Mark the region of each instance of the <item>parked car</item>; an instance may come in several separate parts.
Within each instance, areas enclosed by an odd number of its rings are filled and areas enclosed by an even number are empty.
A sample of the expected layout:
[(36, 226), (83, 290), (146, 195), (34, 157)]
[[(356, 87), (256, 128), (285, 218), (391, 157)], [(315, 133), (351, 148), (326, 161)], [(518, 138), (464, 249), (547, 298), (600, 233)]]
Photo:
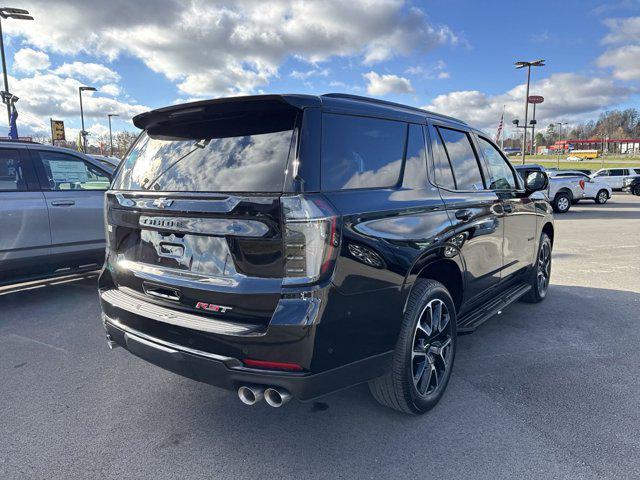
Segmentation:
[[(598, 204), (605, 204), (612, 195), (612, 190), (610, 186), (596, 178), (592, 178), (588, 175), (580, 171), (572, 170), (556, 170), (552, 172), (548, 172), (551, 178), (576, 178), (584, 180), (583, 196), (582, 199), (592, 199)], [(577, 203), (581, 199), (575, 198), (573, 203)]]
[(632, 177), (625, 179), (623, 186), (623, 190), (633, 194), (640, 197), (640, 176), (637, 177)]
[(597, 171), (590, 175), (592, 178), (596, 178), (601, 181), (608, 184), (613, 190), (623, 190), (625, 180), (631, 178), (640, 176), (640, 168), (604, 168)]
[(331, 94), (322, 96), (269, 95), (209, 100), (163, 108), (136, 116), (133, 123), (144, 131), (120, 166), (107, 197), (108, 239), (107, 259), (98, 284), (108, 345), (123, 347), (147, 361), (190, 378), (235, 391), (246, 405), (263, 400), (277, 408), (293, 397), (306, 401), (368, 380), (374, 397), (382, 404), (406, 413), (423, 413), (438, 403), (449, 381), (456, 351), (456, 333), (470, 331), (517, 299), (540, 302), (548, 291), (554, 233), (552, 210), (544, 194), (548, 181), (545, 172), (533, 172), (522, 181), (504, 155), (486, 134), (452, 118), (393, 103), (347, 95)]
[[(549, 177), (549, 182), (547, 194), (555, 212), (560, 213), (567, 213), (570, 209), (571, 205), (575, 203), (584, 197), (584, 188), (585, 184), (584, 180), (574, 177), (567, 178), (557, 177)], [(547, 172), (543, 166), (536, 164), (527, 164), (523, 165), (518, 165), (514, 168), (521, 174), (522, 178), (526, 178), (532, 172)]]
[(103, 212), (104, 194), (110, 184), (110, 174), (99, 162), (81, 153), (62, 148), (26, 142), (2, 141), (0, 145), (0, 249), (0, 284), (13, 283), (17, 281), (52, 275), (61, 269), (65, 271), (83, 268), (96, 268), (103, 263), (105, 243)]
[(93, 158), (112, 171), (119, 165), (120, 161), (119, 159), (114, 157), (101, 155), (90, 154), (89, 156)]

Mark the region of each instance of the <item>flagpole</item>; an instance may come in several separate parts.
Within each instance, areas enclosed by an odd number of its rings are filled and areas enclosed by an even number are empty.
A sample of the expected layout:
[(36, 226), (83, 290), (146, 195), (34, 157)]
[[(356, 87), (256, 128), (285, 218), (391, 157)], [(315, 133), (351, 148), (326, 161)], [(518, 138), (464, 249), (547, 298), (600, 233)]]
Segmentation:
[(506, 107), (506, 105), (503, 105), (503, 114), (502, 112), (503, 128), (501, 133), (501, 137), (500, 139), (501, 143), (500, 147), (504, 152), (504, 132), (505, 128), (504, 127), (504, 115)]

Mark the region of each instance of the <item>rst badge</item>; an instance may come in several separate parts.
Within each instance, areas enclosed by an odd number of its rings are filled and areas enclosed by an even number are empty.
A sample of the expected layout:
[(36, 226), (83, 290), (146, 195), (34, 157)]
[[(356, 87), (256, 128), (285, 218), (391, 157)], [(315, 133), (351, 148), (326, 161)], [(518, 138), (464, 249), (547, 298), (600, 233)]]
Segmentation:
[(225, 313), (232, 309), (232, 307), (225, 306), (213, 304), (202, 302), (197, 302), (195, 308), (197, 309), (210, 311), (220, 313)]

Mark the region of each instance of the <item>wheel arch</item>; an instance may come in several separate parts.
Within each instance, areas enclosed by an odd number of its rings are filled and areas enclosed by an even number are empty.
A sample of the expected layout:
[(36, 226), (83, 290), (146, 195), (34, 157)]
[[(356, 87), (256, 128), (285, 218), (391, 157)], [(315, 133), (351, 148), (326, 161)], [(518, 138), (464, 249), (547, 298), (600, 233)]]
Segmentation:
[(552, 247), (553, 247), (554, 241), (554, 228), (552, 223), (550, 222), (546, 222), (543, 227), (542, 229), (542, 233), (545, 233), (550, 239)]
[[(442, 283), (449, 292), (454, 302), (457, 311), (459, 311), (464, 297), (464, 288), (462, 271), (457, 262), (451, 259), (443, 258), (438, 258), (422, 266), (415, 276), (415, 280), (422, 279), (431, 279)], [(407, 300), (409, 293), (407, 291)], [(405, 302), (405, 311), (406, 309), (406, 300)]]
[[(572, 201), (574, 197), (572, 190), (566, 187), (562, 187), (556, 192), (556, 196), (561, 193), (566, 193)], [(554, 199), (555, 201), (555, 196)]]

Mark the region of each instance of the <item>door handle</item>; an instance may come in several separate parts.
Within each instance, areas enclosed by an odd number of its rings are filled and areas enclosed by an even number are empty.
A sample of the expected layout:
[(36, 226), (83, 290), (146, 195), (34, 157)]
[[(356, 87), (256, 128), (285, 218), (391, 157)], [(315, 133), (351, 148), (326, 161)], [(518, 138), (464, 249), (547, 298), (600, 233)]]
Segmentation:
[(71, 200), (55, 200), (51, 201), (51, 203), (52, 206), (71, 206), (75, 205), (75, 201)]
[(511, 204), (507, 203), (505, 204), (503, 204), (503, 208), (504, 212), (508, 213), (512, 213), (513, 211), (513, 207)]
[(455, 217), (460, 220), (465, 221), (467, 221), (472, 217), (473, 213), (471, 210), (467, 209), (463, 209), (455, 212)]

